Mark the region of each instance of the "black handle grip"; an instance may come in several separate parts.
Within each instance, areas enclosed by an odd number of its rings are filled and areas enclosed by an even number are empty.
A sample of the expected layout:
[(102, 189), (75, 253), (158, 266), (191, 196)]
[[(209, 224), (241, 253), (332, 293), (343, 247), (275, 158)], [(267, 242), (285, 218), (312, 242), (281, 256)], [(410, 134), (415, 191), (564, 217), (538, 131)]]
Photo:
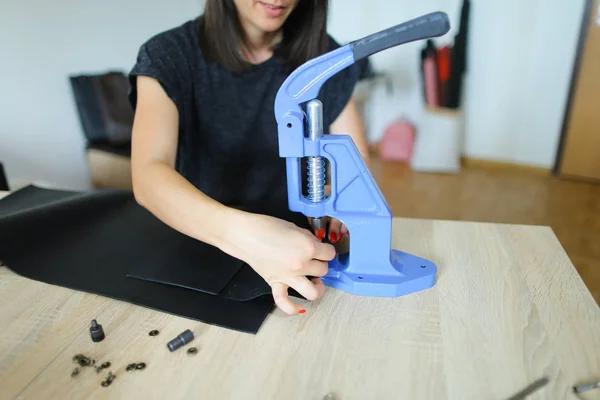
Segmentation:
[(421, 40), (444, 35), (450, 30), (450, 23), (447, 14), (442, 12), (435, 12), (414, 19), (360, 39), (349, 43), (353, 52), (355, 61), (369, 56), (388, 48), (418, 40)]

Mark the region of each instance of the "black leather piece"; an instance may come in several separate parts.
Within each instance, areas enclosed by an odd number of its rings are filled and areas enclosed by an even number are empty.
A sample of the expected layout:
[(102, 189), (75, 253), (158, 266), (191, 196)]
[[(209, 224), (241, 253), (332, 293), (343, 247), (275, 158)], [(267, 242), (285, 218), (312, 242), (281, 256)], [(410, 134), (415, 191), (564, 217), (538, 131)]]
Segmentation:
[[(235, 274), (227, 273), (228, 283), (223, 286), (219, 286), (219, 290), (206, 290), (204, 282), (209, 271), (197, 268), (194, 261), (190, 262), (180, 259), (176, 262), (171, 263), (167, 269), (162, 265), (155, 264), (151, 267), (139, 265), (132, 270), (127, 276), (131, 278), (172, 285), (193, 290), (205, 291), (229, 299), (239, 301), (246, 301), (254, 299), (260, 296), (271, 295), (272, 291), (270, 286), (248, 265), (241, 261), (237, 264), (231, 262), (232, 258), (223, 253), (211, 255), (216, 260), (209, 265), (225, 265), (233, 271), (235, 269)], [(298, 213), (294, 213), (284, 209), (279, 210), (271, 209), (258, 205), (244, 207), (246, 211), (269, 215), (289, 221), (300, 227), (308, 229), (309, 225), (306, 217)], [(293, 289), (288, 289), (289, 295), (300, 298), (305, 298)]]
[[(154, 235), (150, 243), (146, 241), (145, 245), (156, 247), (152, 254), (153, 260), (147, 264), (137, 263), (127, 276), (133, 278), (173, 285), (210, 294), (217, 295), (238, 272), (245, 263), (232, 257), (211, 246), (199, 242), (193, 243), (191, 238), (180, 240), (174, 240), (169, 237), (172, 233)], [(155, 229), (150, 232), (160, 232), (160, 229)]]
[[(102, 295), (170, 313), (245, 332), (256, 333), (274, 303), (270, 293), (270, 289), (250, 267), (212, 247), (183, 235), (164, 224), (138, 205), (129, 191), (107, 190), (82, 193), (46, 189), (30, 186), (14, 193), (0, 201), (0, 259), (17, 274), (42, 282)], [(134, 269), (142, 280), (126, 277)]]

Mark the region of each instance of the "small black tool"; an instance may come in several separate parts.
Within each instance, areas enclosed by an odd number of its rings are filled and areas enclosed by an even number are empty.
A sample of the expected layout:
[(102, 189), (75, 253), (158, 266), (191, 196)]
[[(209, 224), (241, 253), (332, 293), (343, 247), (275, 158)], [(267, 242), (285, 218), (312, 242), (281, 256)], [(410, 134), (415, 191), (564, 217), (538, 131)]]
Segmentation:
[(172, 352), (190, 342), (194, 339), (194, 336), (192, 331), (188, 329), (180, 334), (174, 339), (170, 341), (167, 345), (167, 346), (171, 352)]
[(92, 320), (90, 330), (91, 337), (94, 342), (99, 342), (103, 340), (104, 340), (105, 336), (102, 326), (103, 325), (98, 324), (96, 320)]

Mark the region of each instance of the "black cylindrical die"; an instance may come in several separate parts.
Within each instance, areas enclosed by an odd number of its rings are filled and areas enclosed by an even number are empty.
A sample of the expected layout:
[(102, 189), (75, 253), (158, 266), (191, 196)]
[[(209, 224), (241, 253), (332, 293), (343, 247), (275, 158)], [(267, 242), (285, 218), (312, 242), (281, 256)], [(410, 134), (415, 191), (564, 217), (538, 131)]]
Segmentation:
[(102, 325), (98, 324), (96, 320), (92, 320), (90, 329), (90, 333), (91, 337), (94, 342), (98, 342), (102, 341), (105, 337), (104, 331), (103, 330)]
[(172, 352), (185, 345), (189, 343), (194, 339), (194, 335), (192, 331), (188, 329), (180, 334), (175, 338), (168, 343), (167, 346), (171, 352)]

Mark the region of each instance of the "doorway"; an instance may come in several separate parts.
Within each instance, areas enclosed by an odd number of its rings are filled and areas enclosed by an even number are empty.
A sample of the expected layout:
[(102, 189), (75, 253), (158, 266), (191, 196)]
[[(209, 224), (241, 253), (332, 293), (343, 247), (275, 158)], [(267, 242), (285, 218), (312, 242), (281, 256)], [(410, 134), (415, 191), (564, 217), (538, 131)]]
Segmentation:
[(568, 179), (600, 181), (600, 0), (587, 0), (581, 28), (576, 60), (564, 119), (562, 132), (554, 170), (555, 175)]

